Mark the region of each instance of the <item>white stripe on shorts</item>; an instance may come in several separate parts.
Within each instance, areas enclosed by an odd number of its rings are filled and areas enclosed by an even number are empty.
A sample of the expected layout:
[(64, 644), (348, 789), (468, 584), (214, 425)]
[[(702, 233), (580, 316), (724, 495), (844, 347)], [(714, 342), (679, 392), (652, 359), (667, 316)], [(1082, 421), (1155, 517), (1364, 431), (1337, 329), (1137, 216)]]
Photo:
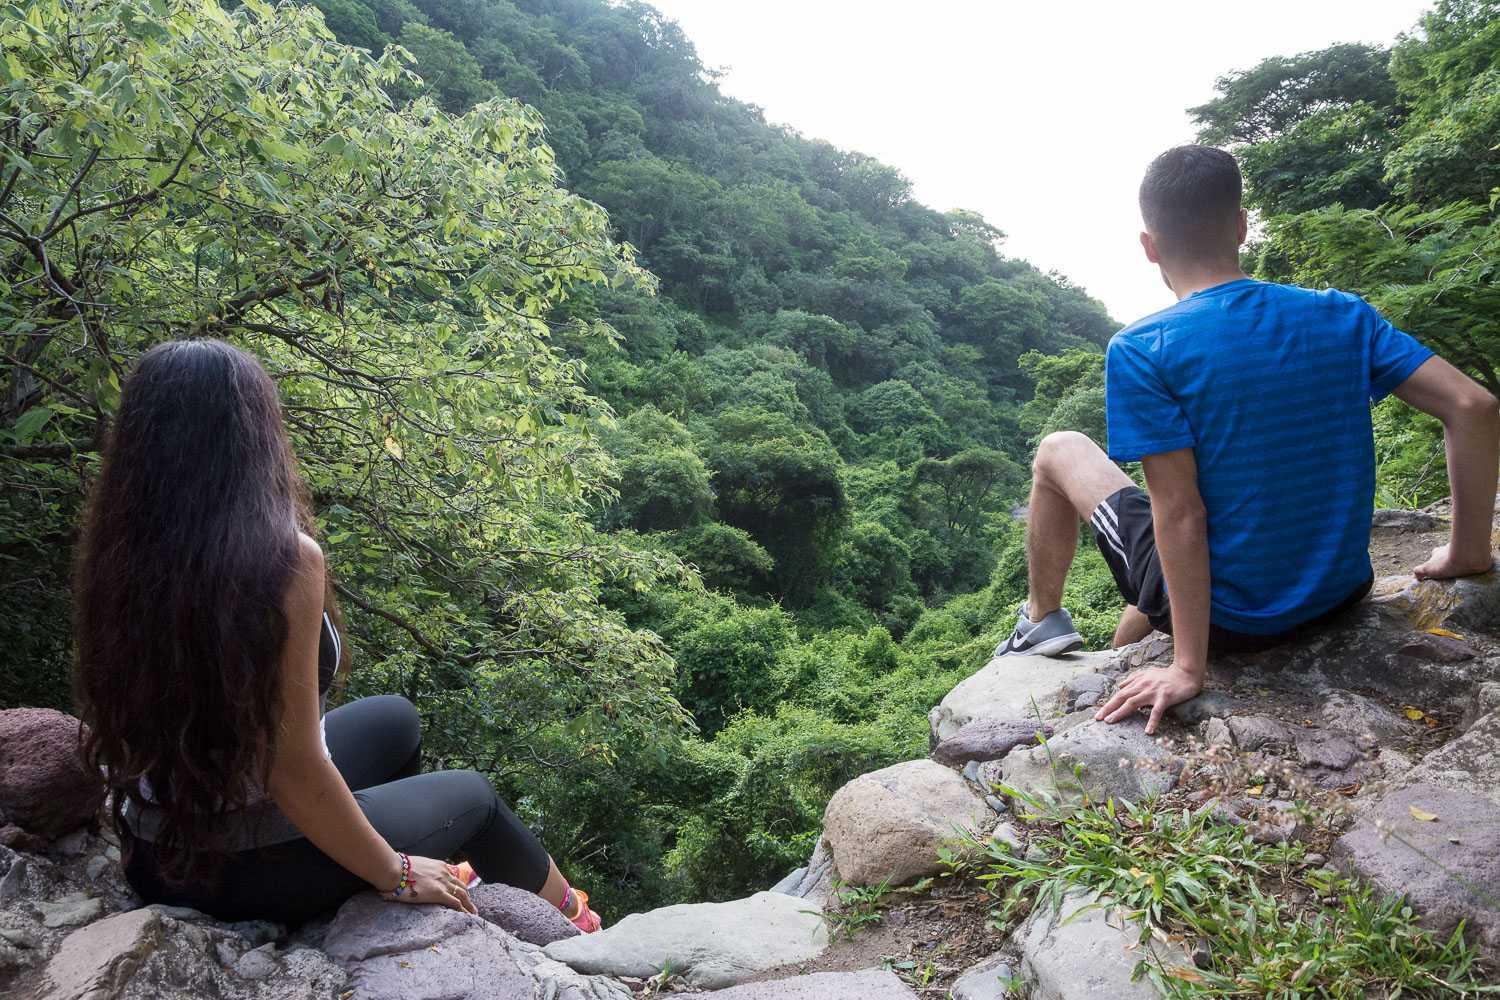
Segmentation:
[(1099, 529), (1100, 536), (1104, 538), (1117, 553), (1123, 562), (1127, 571), (1129, 570), (1129, 560), (1119, 536), (1114, 527), (1104, 518), (1100, 514), (1100, 510), (1109, 510), (1106, 505), (1101, 504), (1095, 511), (1090, 520), (1093, 525)]

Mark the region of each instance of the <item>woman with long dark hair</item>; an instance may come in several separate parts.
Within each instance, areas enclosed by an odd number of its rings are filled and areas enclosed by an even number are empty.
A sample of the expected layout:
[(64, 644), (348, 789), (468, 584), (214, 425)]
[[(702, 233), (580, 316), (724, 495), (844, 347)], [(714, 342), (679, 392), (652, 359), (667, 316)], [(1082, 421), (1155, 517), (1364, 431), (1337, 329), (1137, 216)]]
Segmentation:
[[(520, 823), (482, 775), (466, 770), (419, 774), (419, 719), (411, 703), (396, 696), (369, 697), (323, 713), (323, 699), (349, 655), (273, 381), (251, 356), (221, 341), (168, 342), (145, 353), (128, 379), (89, 504), (75, 577), (75, 698), (90, 727), (84, 753), (106, 775), (131, 885), (147, 900), (194, 907), (225, 919), (304, 920), (371, 886), (400, 902), (433, 903), (474, 912), (468, 891), (474, 877), (538, 892), (586, 932), (599, 928), (584, 893), (571, 890), (536, 837)], [(468, 864), (446, 863), (461, 851)]]

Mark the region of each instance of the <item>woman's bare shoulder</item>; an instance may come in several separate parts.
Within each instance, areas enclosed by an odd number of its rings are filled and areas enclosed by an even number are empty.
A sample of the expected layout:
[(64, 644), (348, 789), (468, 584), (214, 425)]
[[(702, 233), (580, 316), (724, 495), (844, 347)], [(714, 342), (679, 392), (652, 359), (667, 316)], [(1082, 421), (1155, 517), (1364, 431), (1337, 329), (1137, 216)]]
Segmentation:
[(288, 595), (288, 602), (294, 611), (302, 608), (315, 609), (321, 614), (324, 599), (325, 579), (325, 564), (323, 551), (315, 539), (303, 532), (299, 532), (295, 567)]

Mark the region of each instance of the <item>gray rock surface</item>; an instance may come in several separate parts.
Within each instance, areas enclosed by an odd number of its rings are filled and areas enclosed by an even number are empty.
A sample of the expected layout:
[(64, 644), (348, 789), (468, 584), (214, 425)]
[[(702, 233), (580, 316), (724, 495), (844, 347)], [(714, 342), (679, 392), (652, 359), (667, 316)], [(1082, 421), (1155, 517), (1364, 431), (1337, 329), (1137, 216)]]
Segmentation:
[(827, 972), (776, 980), (758, 982), (705, 993), (673, 994), (685, 1000), (696, 998), (719, 1000), (913, 1000), (917, 996), (892, 973), (873, 969), (859, 972)]
[(470, 896), (481, 917), (521, 940), (536, 945), (545, 945), (557, 940), (577, 936), (580, 932), (556, 907), (533, 893), (507, 885), (495, 883), (481, 885), (472, 890)]
[[(327, 929), (323, 950), (348, 973), (359, 1000), (456, 1000), (462, 996), (482, 1000), (531, 1000), (538, 995), (550, 995), (560, 1000), (629, 1000), (629, 990), (614, 981), (583, 975), (548, 957), (541, 948), (517, 939), (482, 918), (442, 907), (405, 905), (384, 900), (374, 893), (363, 893), (346, 902)], [(558, 942), (553, 947), (587, 939), (579, 937)]]
[(951, 690), (929, 715), (932, 745), (936, 746), (974, 719), (987, 718), (1004, 720), (1029, 719), (1041, 722), (1059, 714), (1058, 696), (1065, 682), (1078, 674), (1106, 671), (1114, 660), (1114, 654), (1106, 652), (1072, 654), (1058, 658), (1031, 656), (996, 658)]
[(1300, 735), (1298, 730), (1276, 719), (1258, 715), (1233, 716), (1226, 721), (1236, 746), (1243, 750), (1255, 751), (1277, 746), (1294, 746)]
[(1066, 682), (1063, 689), (1063, 697), (1071, 709), (1076, 711), (1095, 706), (1105, 699), (1114, 682), (1109, 676), (1095, 672), (1077, 674)]
[(1413, 731), (1411, 723), (1375, 700), (1353, 692), (1336, 690), (1328, 693), (1322, 704), (1322, 717), (1327, 727), (1346, 733), (1362, 746), (1369, 747), (1396, 740)]
[(1472, 792), (1500, 805), (1500, 713), (1492, 713), (1482, 717), (1460, 736), (1426, 755), (1414, 768), (1391, 775), (1391, 787), (1397, 788), (1418, 784), (1432, 784), (1457, 791)]
[(960, 727), (949, 736), (939, 742), (932, 752), (932, 758), (942, 764), (952, 767), (960, 766), (969, 760), (982, 762), (1001, 758), (1018, 746), (1034, 743), (1039, 731), (1049, 736), (1053, 728), (1032, 718), (977, 718)]
[(1175, 784), (1180, 762), (1144, 731), (1145, 720), (1131, 719), (1114, 724), (1090, 721), (1050, 739), (1043, 747), (1015, 750), (1000, 763), (1006, 784), (1022, 794), (1053, 798), (1062, 803), (1101, 802), (1112, 798), (1135, 802), (1170, 790)]
[(970, 967), (950, 986), (951, 1000), (1004, 1000), (1011, 995), (1007, 985), (1015, 975), (1007, 955), (996, 954)]
[(75, 891), (54, 900), (41, 900), (36, 903), (37, 909), (41, 913), (44, 925), (50, 928), (73, 927), (83, 924), (98, 917), (103, 911), (102, 900)]
[(963, 778), (934, 761), (924, 759), (897, 764), (856, 778), (835, 792), (824, 813), (824, 835), (835, 869), (846, 882), (859, 885), (902, 884), (939, 871), (938, 849), (967, 832), (981, 832), (993, 820), (991, 811)]
[(1243, 703), (1226, 692), (1217, 690), (1206, 690), (1195, 697), (1172, 707), (1169, 711), (1171, 715), (1187, 725), (1197, 725), (1211, 718), (1226, 719), (1234, 715), (1244, 707)]
[(112, 916), (75, 931), (67, 937), (47, 965), (40, 1000), (104, 1000), (115, 996), (132, 977), (146, 956), (160, 944), (163, 930), (161, 918), (151, 910), (138, 910)]
[(1015, 932), (1011, 942), (1021, 955), (1021, 977), (1028, 985), (1030, 1000), (1154, 1000), (1159, 994), (1146, 980), (1130, 981), (1135, 965), (1142, 959), (1159, 962), (1165, 967), (1192, 967), (1192, 958), (1186, 951), (1153, 942), (1138, 946), (1140, 929), (1100, 904), (1098, 897), (1077, 893), (1066, 896), (1059, 910), (1039, 906)]
[(718, 989), (736, 984), (761, 971), (816, 958), (828, 946), (828, 933), (819, 909), (799, 898), (764, 891), (746, 899), (722, 903), (681, 904), (629, 916), (599, 932), (555, 942), (545, 948), (545, 955), (580, 972), (648, 978), (668, 967), (697, 988)]
[[(1450, 932), (1461, 920), (1467, 921), (1471, 939), (1479, 945), (1490, 961), (1500, 960), (1500, 844), (1500, 803), (1473, 793), (1420, 782), (1392, 792), (1358, 820), (1334, 845), (1333, 856), (1384, 893), (1401, 894), (1421, 913), (1424, 922), (1439, 932)], [(1413, 808), (1436, 819), (1425, 821), (1412, 812)]]
[(833, 867), (826, 843), (820, 838), (807, 864), (793, 871), (770, 890), (821, 904), (826, 899), (831, 888)]
[(1350, 739), (1342, 735), (1323, 732), (1312, 732), (1298, 737), (1295, 743), (1297, 754), (1302, 763), (1311, 767), (1334, 771), (1347, 769), (1360, 759), (1359, 750)]

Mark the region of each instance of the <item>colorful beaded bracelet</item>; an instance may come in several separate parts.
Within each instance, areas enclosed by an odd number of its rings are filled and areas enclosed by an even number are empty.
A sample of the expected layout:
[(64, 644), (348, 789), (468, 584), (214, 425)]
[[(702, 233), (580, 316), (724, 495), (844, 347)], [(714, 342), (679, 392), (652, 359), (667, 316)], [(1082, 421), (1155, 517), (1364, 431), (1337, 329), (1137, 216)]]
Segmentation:
[(402, 873), (397, 885), (393, 891), (393, 896), (399, 897), (412, 887), (411, 862), (409, 855), (399, 852), (398, 853), (402, 866)]

